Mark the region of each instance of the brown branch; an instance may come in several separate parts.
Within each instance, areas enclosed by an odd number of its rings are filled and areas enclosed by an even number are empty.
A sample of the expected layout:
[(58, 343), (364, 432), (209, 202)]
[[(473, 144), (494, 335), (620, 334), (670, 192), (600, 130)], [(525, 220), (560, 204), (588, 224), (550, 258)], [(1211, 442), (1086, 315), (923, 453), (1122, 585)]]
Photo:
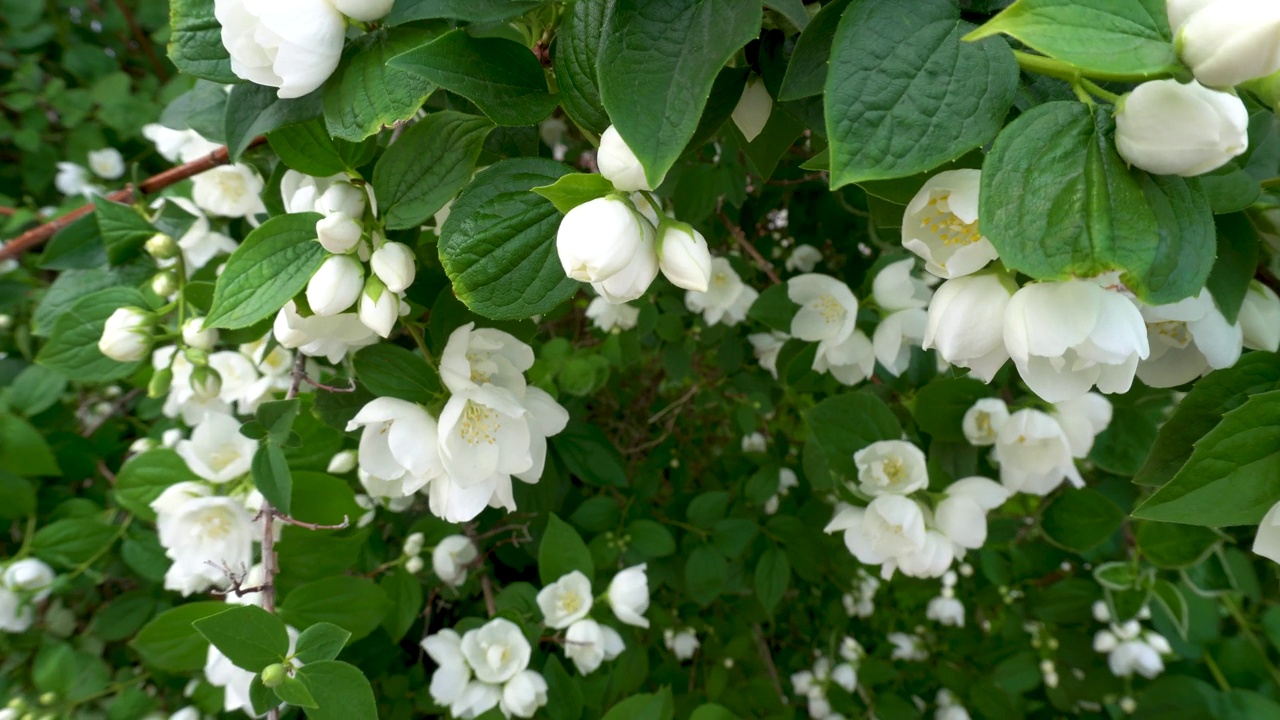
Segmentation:
[[(107, 194), (105, 199), (125, 203), (133, 203), (136, 193), (148, 195), (229, 162), (228, 148), (222, 147), (203, 157), (173, 168), (144, 180), (136, 189), (131, 185), (121, 190)], [(29, 230), (0, 247), (0, 260), (11, 259), (32, 248), (45, 242), (58, 232), (93, 211), (94, 205), (89, 203), (60, 217)], [(249, 148), (265, 143), (265, 137), (259, 136), (249, 143)]]
[(788, 699), (783, 689), (776, 666), (772, 658), (768, 643), (759, 624), (754, 624), (753, 631), (759, 653), (769, 675), (780, 702), (785, 707), (788, 703)]
[(137, 22), (132, 12), (123, 0), (115, 0), (115, 4), (123, 15), (137, 44), (147, 57), (153, 70), (163, 83), (169, 80), (169, 74), (157, 56), (151, 43)]
[(303, 379), (306, 383), (318, 389), (335, 393), (353, 393), (357, 388), (354, 378), (349, 378), (349, 386), (345, 388), (327, 385), (314, 380), (307, 376), (304, 376)]
[(4, 206), (0, 206), (0, 216), (5, 216), (10, 217), (16, 214), (16, 209)]
[(481, 575), (481, 584), (485, 602), (486, 610), (490, 618), (496, 616), (496, 604), (494, 596), (492, 584), (488, 574)]
[(772, 266), (747, 239), (742, 228), (733, 222), (723, 210), (723, 197), (716, 212), (721, 221), (734, 237), (740, 248), (749, 255), (760, 270), (775, 284), (781, 284), (782, 281)]
[(1260, 282), (1278, 294), (1280, 294), (1280, 280), (1265, 266), (1259, 264), (1254, 277)]
[(110, 411), (98, 418), (92, 423), (87, 424), (81, 433), (82, 437), (89, 438), (99, 430), (107, 421), (123, 412), (126, 407), (135, 399), (144, 392), (144, 388), (134, 388), (120, 397), (113, 403)]

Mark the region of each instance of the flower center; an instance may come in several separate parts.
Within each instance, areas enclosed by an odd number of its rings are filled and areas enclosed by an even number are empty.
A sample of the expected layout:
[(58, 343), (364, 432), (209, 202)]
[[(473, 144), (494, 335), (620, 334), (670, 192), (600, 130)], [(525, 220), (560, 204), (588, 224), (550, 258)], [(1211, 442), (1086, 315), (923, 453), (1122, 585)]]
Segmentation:
[(558, 601), (559, 608), (563, 614), (570, 615), (578, 611), (582, 606), (582, 602), (578, 593), (572, 592), (560, 594)]
[(470, 366), (471, 375), (470, 377), (472, 382), (479, 384), (489, 383), (491, 381), (492, 373), (486, 371), (484, 366), (487, 365), (491, 354), (477, 351), (469, 351), (466, 356)]
[(1149, 325), (1165, 342), (1174, 347), (1181, 348), (1186, 348), (1192, 339), (1186, 323), (1181, 321), (1164, 321)]
[(500, 427), (497, 411), (489, 407), (468, 401), (463, 413), (459, 426), (462, 439), (473, 446), (482, 443), (492, 445), (496, 442), (496, 435)]
[(967, 223), (951, 212), (948, 201), (950, 194), (939, 197), (932, 197), (929, 201), (926, 211), (921, 220), (921, 227), (927, 227), (945, 246), (963, 246), (972, 244), (981, 239), (977, 221)]
[(220, 540), (228, 536), (232, 530), (232, 521), (224, 511), (212, 511), (202, 515), (199, 520), (202, 535), (209, 539)]
[(210, 468), (216, 471), (221, 471), (240, 458), (240, 454), (233, 445), (224, 445), (215, 449), (209, 456), (208, 461)]
[(839, 301), (831, 294), (825, 294), (814, 300), (812, 306), (822, 317), (825, 322), (832, 324), (838, 323), (843, 321), (846, 314), (846, 311)]

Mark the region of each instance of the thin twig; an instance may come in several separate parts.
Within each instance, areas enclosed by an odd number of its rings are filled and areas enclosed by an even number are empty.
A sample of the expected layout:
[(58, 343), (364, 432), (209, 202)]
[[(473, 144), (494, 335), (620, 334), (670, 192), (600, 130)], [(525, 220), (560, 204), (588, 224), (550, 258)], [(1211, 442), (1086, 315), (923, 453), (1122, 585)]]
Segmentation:
[(120, 397), (113, 403), (110, 411), (95, 419), (95, 421), (87, 424), (81, 433), (82, 437), (89, 438), (94, 434), (110, 419), (123, 412), (126, 406), (139, 396), (144, 390), (144, 388), (134, 388)]
[(769, 675), (780, 702), (784, 706), (788, 704), (788, 699), (782, 687), (778, 672), (771, 655), (770, 649), (761, 626), (757, 623), (753, 627), (753, 632), (759, 653)]
[(307, 376), (304, 376), (303, 379), (306, 383), (318, 389), (336, 393), (353, 393), (357, 388), (354, 378), (349, 378), (349, 386), (345, 388), (327, 385), (314, 380)]
[(488, 614), (491, 618), (495, 616), (497, 611), (491, 580), (487, 574), (481, 576), (481, 584), (485, 602), (486, 609)]
[(283, 523), (311, 530), (337, 530), (344, 529), (350, 526), (349, 516), (345, 515), (342, 522), (337, 524), (327, 524), (311, 523), (298, 520), (278, 511), (275, 511), (275, 517)]
[[(136, 189), (131, 185), (121, 190), (106, 194), (106, 199), (123, 203), (134, 202), (136, 191), (146, 196), (229, 162), (229, 155), (227, 147), (221, 147), (206, 156), (173, 168), (144, 180)], [(94, 210), (94, 205), (89, 203), (55, 219), (27, 231), (0, 247), (0, 260), (14, 258), (26, 251), (45, 242), (58, 232)], [(250, 142), (249, 148), (265, 143), (265, 137), (259, 136)]]
[(14, 208), (4, 206), (0, 206), (0, 216), (12, 216), (16, 213), (16, 209)]
[(717, 214), (721, 221), (734, 237), (740, 248), (749, 255), (760, 270), (775, 284), (781, 284), (781, 280), (776, 271), (771, 265), (747, 239), (743, 230), (728, 217), (723, 208), (723, 199), (721, 199), (720, 207), (717, 208)]
[(162, 82), (168, 82), (169, 74), (157, 56), (151, 43), (137, 22), (132, 12), (127, 6), (123, 0), (115, 0), (116, 5), (123, 15), (133, 35), (136, 42), (147, 57), (153, 70)]

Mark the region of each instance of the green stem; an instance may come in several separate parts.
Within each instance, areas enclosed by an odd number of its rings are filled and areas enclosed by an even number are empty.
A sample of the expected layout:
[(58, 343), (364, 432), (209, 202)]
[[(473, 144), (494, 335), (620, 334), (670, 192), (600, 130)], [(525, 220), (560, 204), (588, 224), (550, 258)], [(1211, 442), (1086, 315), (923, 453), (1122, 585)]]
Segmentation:
[(1260, 186), (1264, 189), (1269, 189), (1280, 188), (1280, 177), (1273, 177), (1265, 180), (1261, 181)]
[(1105, 81), (1139, 83), (1154, 79), (1170, 77), (1170, 73), (1157, 73), (1147, 74), (1098, 71), (1088, 71), (1070, 63), (1040, 55), (1015, 50), (1014, 55), (1021, 69), (1025, 71), (1059, 79), (1074, 83), (1084, 78)]
[(104, 544), (95, 554), (72, 570), (67, 576), (68, 580), (77, 577), (84, 572), (101, 558), (114, 547), (115, 543), (123, 537), (132, 521), (134, 516), (130, 514), (125, 516), (124, 520), (121, 524), (116, 536), (109, 542)]
[(425, 345), (424, 338), (419, 329), (406, 322), (403, 326), (410, 335), (428, 363), (434, 366), (437, 365), (432, 355)]
[(35, 533), (37, 520), (34, 514), (28, 517), (26, 531), (23, 537), (22, 543), (19, 549), (13, 559), (16, 560), (25, 557), (29, 550), (32, 539)]
[[(1242, 633), (1263, 659), (1274, 683), (1280, 688), (1280, 672), (1268, 658), (1266, 648), (1251, 628), (1247, 619), (1233, 597), (1224, 595), (1221, 600), (1236, 622)], [(1204, 657), (1208, 657), (1207, 651)]]
[(1209, 651), (1205, 650), (1203, 656), (1206, 666), (1209, 670), (1215, 681), (1223, 692), (1229, 692), (1231, 688), (1228, 682)]

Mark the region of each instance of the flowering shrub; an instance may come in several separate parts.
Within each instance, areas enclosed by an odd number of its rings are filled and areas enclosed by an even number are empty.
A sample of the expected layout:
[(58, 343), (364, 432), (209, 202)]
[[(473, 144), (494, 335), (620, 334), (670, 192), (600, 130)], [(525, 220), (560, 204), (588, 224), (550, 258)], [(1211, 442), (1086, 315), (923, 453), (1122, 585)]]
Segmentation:
[(730, 718), (1280, 717), (1280, 280), (1280, 11), (1271, 0), (681, 0), (60, 0), (0, 6), (0, 580), (0, 720), (242, 717), (724, 720)]

